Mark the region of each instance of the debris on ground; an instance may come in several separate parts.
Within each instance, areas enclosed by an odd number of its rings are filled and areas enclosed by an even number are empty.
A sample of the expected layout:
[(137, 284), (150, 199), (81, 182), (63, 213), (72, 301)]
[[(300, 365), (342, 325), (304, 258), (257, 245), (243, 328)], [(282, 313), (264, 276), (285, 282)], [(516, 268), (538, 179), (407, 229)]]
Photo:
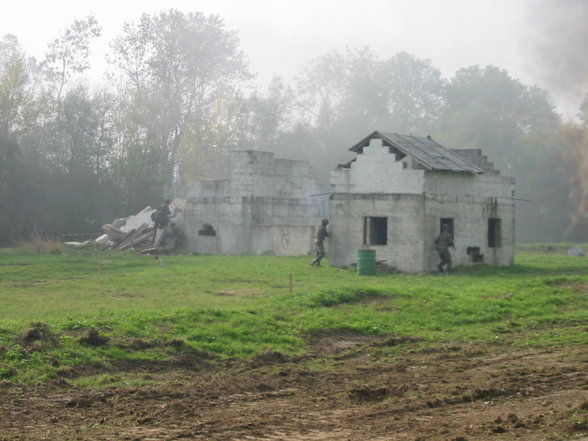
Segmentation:
[(170, 203), (171, 216), (169, 225), (155, 231), (152, 216), (156, 209), (148, 206), (136, 214), (125, 218), (120, 218), (102, 226), (104, 234), (95, 239), (82, 242), (65, 242), (65, 244), (79, 248), (87, 247), (92, 245), (111, 250), (132, 250), (144, 253), (150, 253), (162, 248), (176, 250), (181, 249), (183, 233), (182, 229), (184, 200), (177, 198)]
[(583, 250), (580, 246), (576, 246), (569, 249), (568, 248), (568, 252), (567, 252), (569, 256), (578, 257), (584, 257), (585, 255), (584, 251)]

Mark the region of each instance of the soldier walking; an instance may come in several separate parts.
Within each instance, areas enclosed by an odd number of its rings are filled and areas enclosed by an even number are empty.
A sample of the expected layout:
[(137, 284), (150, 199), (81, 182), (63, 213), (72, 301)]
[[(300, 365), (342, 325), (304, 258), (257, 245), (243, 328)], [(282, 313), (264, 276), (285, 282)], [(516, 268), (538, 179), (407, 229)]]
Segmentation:
[(324, 243), (324, 239), (329, 236), (327, 229), (328, 221), (327, 219), (322, 219), (320, 224), (317, 227), (315, 233), (315, 244), (316, 256), (311, 263), (312, 267), (313, 266), (321, 267), (320, 263), (322, 259), (325, 255)]
[(447, 224), (443, 224), (441, 228), (441, 232), (435, 240), (435, 247), (438, 252), (441, 261), (437, 266), (440, 272), (444, 272), (443, 267), (446, 266), (447, 272), (450, 272), (452, 268), (451, 253), (450, 255), (449, 247), (454, 248), (454, 244), (453, 239), (450, 233), (450, 229)]
[(167, 198), (160, 207), (159, 207), (152, 213), (151, 217), (154, 223), (154, 230), (152, 242), (155, 244), (156, 237), (158, 229), (166, 228), (170, 221), (171, 212), (169, 206), (172, 202)]

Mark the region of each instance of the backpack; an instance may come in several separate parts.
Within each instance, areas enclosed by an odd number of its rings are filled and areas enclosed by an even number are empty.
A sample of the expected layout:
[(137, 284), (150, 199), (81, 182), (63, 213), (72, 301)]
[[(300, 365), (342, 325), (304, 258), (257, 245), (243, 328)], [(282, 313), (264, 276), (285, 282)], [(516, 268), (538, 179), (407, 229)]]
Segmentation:
[(163, 214), (160, 209), (156, 209), (151, 215), (151, 220), (156, 224), (158, 224), (162, 222), (162, 221)]

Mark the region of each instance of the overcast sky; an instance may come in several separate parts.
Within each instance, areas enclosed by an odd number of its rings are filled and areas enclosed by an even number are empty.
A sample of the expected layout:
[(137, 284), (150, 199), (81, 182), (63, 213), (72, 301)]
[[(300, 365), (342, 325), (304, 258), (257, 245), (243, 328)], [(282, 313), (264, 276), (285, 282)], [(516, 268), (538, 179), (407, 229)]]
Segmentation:
[(94, 66), (99, 69), (110, 40), (119, 33), (124, 22), (137, 21), (141, 13), (155, 13), (172, 7), (186, 12), (193, 11), (221, 15), (228, 30), (238, 30), (242, 49), (248, 57), (252, 71), (258, 73), (261, 85), (265, 85), (273, 75), (279, 75), (290, 80), (312, 59), (329, 51), (368, 46), (383, 60), (403, 50), (421, 58), (427, 58), (449, 78), (460, 67), (491, 64), (508, 70), (511, 75), (527, 84), (538, 84), (556, 94), (555, 88), (538, 75), (526, 55), (526, 41), (533, 33), (529, 31), (530, 7), (537, 5), (537, 0), (248, 0), (140, 0), (99, 1), (67, 0), (14, 0), (3, 4), (0, 20), (0, 34), (15, 34), (28, 54), (41, 58), (48, 43), (76, 18), (83, 18), (93, 12), (103, 29), (103, 35), (94, 48)]

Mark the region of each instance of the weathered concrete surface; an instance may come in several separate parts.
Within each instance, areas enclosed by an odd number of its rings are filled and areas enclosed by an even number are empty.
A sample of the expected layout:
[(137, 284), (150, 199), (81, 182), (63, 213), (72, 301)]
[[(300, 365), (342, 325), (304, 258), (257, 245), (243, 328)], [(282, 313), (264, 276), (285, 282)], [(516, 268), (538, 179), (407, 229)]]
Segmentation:
[[(331, 233), (328, 252), (330, 265), (346, 267), (356, 262), (357, 250), (365, 248), (376, 249), (376, 260), (385, 260), (388, 265), (407, 272), (434, 271), (439, 260), (434, 247), (434, 239), (439, 234), (441, 219), (453, 219), (455, 249), (452, 253), (454, 265), (467, 265), (473, 263), (473, 255), (467, 251), (477, 247), (484, 262), (493, 265), (511, 265), (514, 260), (514, 179), (500, 176), (479, 150), (468, 150), (467, 155), (479, 164), (484, 165), (485, 173), (479, 174), (424, 170), (413, 158), (407, 156), (400, 159), (379, 139), (372, 139), (370, 143), (349, 167), (334, 170), (331, 180), (333, 193), (329, 203)], [(366, 217), (387, 218), (387, 243), (383, 245), (364, 245), (364, 221)], [(488, 235), (489, 219), (500, 219), (500, 246), (489, 246)]]
[(327, 196), (312, 196), (325, 191), (319, 186), (309, 162), (280, 159), (276, 159), (272, 153), (256, 151), (234, 151), (231, 155), (226, 179), (201, 180), (194, 183), (188, 193), (186, 202), (185, 215), (186, 246), (189, 251), (205, 254), (261, 254), (294, 255), (306, 254), (311, 251), (314, 228), (321, 218), (326, 216)]

